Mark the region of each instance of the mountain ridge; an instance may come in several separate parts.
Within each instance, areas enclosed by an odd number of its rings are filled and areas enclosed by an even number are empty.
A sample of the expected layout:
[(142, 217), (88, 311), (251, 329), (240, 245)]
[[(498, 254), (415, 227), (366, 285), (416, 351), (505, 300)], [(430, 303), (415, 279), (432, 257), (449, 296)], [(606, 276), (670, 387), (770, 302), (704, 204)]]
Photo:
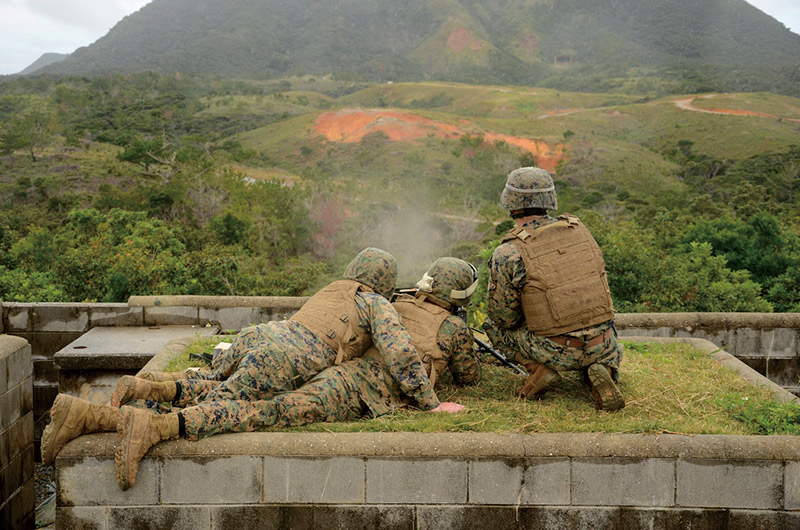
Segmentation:
[(730, 90), (767, 90), (791, 94), (800, 94), (800, 36), (743, 0), (708, 0), (700, 4), (691, 0), (597, 0), (589, 4), (580, 0), (371, 0), (330, 0), (323, 3), (307, 0), (233, 0), (222, 5), (212, 0), (155, 0), (121, 21), (93, 45), (78, 49), (64, 61), (43, 67), (35, 73), (89, 75), (146, 71), (209, 74), (225, 77), (261, 79), (298, 74), (332, 74), (374, 81), (431, 79), (472, 83), (533, 84), (565, 89), (601, 90), (608, 87), (608, 78), (649, 78), (672, 83), (673, 91)]

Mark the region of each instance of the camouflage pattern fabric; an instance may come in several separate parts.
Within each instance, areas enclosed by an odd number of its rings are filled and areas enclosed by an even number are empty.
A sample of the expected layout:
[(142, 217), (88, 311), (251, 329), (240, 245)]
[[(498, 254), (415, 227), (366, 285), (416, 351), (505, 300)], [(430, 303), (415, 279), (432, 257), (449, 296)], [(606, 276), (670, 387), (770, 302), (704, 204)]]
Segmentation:
[[(210, 405), (213, 410), (224, 409), (236, 401), (264, 401), (277, 393), (294, 390), (326, 368), (333, 366), (336, 354), (298, 322), (284, 321), (259, 325), (243, 330), (229, 349), (230, 360), (239, 359), (235, 372), (225, 380), (214, 385), (202, 380), (181, 380), (182, 393), (175, 405), (183, 406), (196, 404), (207, 409)], [(410, 397), (423, 409), (435, 408), (439, 403), (407, 332), (401, 325), (396, 311), (385, 298), (374, 293), (364, 292), (356, 295), (360, 326), (370, 332), (375, 346), (381, 354), (385, 370), (400, 392)], [(233, 412), (215, 412), (212, 416), (230, 418)]]
[[(412, 404), (424, 409), (432, 408), (433, 402), (420, 402), (408, 394), (401, 382), (415, 379), (417, 369), (422, 367), (415, 353), (412, 358), (403, 359), (393, 370), (384, 363), (372, 358), (356, 358), (325, 370), (299, 389), (279, 394), (268, 400), (215, 402), (207, 401), (183, 410), (187, 438), (195, 440), (219, 433), (254, 431), (273, 426), (296, 426), (317, 422), (350, 421), (366, 416), (375, 417), (389, 413), (397, 408)], [(472, 335), (463, 320), (452, 315), (441, 325), (436, 342), (448, 358), (448, 366), (457, 384), (476, 384), (480, 378), (480, 366), (472, 352)]]
[(374, 291), (389, 300), (395, 288), (397, 275), (397, 261), (391, 254), (380, 249), (369, 247), (362, 250), (350, 263), (343, 274), (344, 278), (356, 281), (369, 287)]
[(552, 177), (545, 169), (534, 167), (523, 167), (513, 171), (508, 175), (505, 186), (500, 198), (501, 207), (507, 210), (519, 210), (529, 208), (539, 208), (549, 210), (557, 210), (557, 198)]
[[(616, 379), (623, 352), (615, 334), (604, 343), (593, 348), (583, 349), (561, 345), (545, 337), (537, 336), (526, 327), (521, 301), (520, 292), (526, 278), (525, 265), (522, 257), (512, 242), (506, 242), (497, 247), (489, 261), (489, 279), (487, 287), (487, 317), (484, 328), (493, 345), (508, 357), (512, 357), (522, 362), (526, 359), (533, 360), (557, 371), (583, 369), (594, 363), (605, 365)], [(563, 335), (586, 341), (602, 333), (614, 325), (612, 321), (588, 328), (572, 331)], [(550, 216), (538, 216), (524, 225), (535, 229), (558, 221)]]

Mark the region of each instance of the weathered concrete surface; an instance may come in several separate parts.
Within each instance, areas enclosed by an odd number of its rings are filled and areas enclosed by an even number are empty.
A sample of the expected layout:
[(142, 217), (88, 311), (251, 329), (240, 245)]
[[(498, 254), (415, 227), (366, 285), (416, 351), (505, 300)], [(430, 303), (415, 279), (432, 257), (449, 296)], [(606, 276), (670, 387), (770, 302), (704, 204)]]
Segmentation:
[(33, 368), (30, 345), (23, 339), (7, 335), (0, 335), (0, 528), (33, 529), (35, 524), (34, 517), (35, 490), (34, 478)]
[[(795, 528), (800, 519), (797, 503), (797, 466), (800, 455), (800, 437), (786, 437), (575, 434), (385, 433), (247, 433), (215, 436), (197, 443), (179, 440), (159, 444), (144, 458), (136, 486), (124, 493), (113, 490), (113, 458), (116, 435), (111, 433), (82, 436), (66, 445), (58, 457), (60, 529), (83, 523), (96, 528), (121, 528), (123, 523), (151, 527), (162, 524), (192, 524), (194, 528), (239, 528), (330, 528), (351, 527), (512, 529), (527, 528), (751, 528)], [(91, 510), (106, 502), (106, 512)]]
[(107, 402), (120, 376), (135, 374), (155, 356), (159, 354), (166, 358), (171, 358), (183, 351), (190, 343), (200, 337), (214, 336), (218, 331), (218, 327), (193, 326), (135, 327), (110, 327), (94, 328), (62, 349), (54, 355), (54, 361), (59, 369), (58, 390), (77, 396), (97, 404), (103, 404)]
[(60, 370), (116, 369), (127, 370), (139, 370), (155, 355), (163, 350), (172, 340), (186, 338), (194, 339), (213, 335), (218, 332), (218, 328), (194, 325), (179, 325), (175, 326), (98, 327), (94, 328), (55, 354), (54, 359)]

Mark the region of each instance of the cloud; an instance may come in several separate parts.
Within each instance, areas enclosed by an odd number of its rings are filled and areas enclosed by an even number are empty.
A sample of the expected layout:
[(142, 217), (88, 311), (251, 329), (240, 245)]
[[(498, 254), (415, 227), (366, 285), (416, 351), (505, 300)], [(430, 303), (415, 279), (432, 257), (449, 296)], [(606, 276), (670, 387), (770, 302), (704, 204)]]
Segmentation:
[(90, 31), (94, 33), (106, 31), (127, 14), (131, 13), (149, 2), (149, 0), (104, 0), (99, 2), (95, 0), (27, 0), (26, 4), (31, 11), (60, 24), (65, 24)]
[(132, 13), (150, 2), (149, 0), (0, 0), (0, 75), (18, 72), (31, 64), (45, 52), (70, 53), (82, 46), (87, 46), (101, 37), (126, 15)]

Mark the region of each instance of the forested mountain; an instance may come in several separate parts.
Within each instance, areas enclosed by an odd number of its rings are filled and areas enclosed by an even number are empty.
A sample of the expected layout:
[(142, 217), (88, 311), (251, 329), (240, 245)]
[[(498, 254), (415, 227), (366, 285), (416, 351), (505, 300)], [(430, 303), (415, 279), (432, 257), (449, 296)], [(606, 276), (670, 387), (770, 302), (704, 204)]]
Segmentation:
[(65, 61), (44, 67), (36, 73), (103, 74), (115, 72), (207, 73), (227, 77), (264, 79), (296, 74), (334, 74), (339, 77), (374, 81), (431, 79), (494, 84), (526, 84), (582, 91), (659, 92), (737, 91), (762, 90), (797, 95), (800, 91), (800, 36), (742, 0), (344, 0), (156, 0), (121, 21), (105, 36), (88, 47), (77, 50)]

